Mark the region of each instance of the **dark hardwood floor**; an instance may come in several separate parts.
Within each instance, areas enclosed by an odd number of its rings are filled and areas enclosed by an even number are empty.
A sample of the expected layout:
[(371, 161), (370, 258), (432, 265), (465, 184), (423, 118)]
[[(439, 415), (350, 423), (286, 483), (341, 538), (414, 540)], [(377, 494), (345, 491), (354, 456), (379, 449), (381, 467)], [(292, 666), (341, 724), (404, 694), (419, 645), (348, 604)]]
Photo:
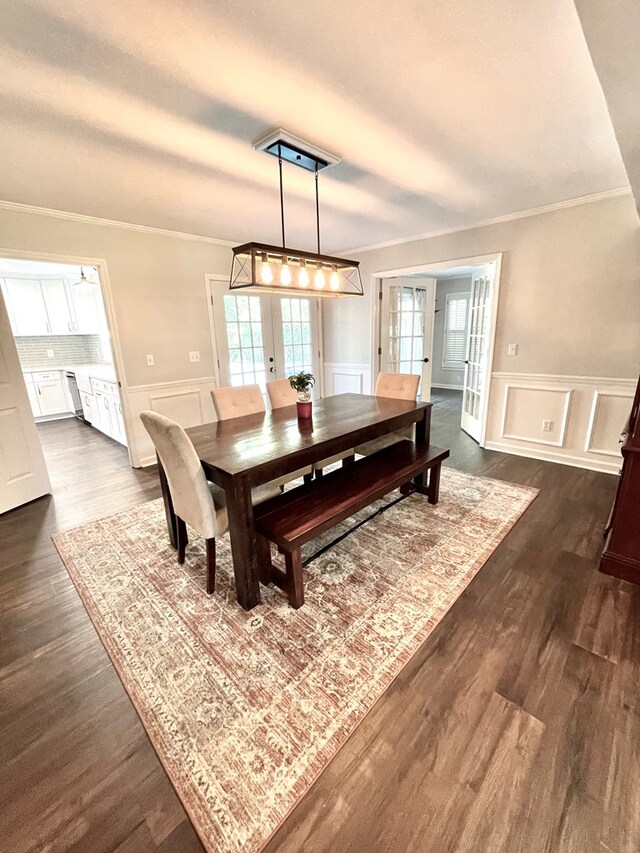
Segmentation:
[[(634, 853), (640, 850), (640, 589), (596, 572), (596, 559), (616, 480), (611, 476), (482, 450), (459, 429), (459, 394), (438, 391), (433, 412), (433, 442), (451, 448), (451, 467), (538, 487), (541, 494), (266, 847), (269, 852), (419, 851), (425, 853)], [(132, 471), (123, 448), (73, 420), (40, 426), (55, 494), (0, 517), (0, 849), (9, 853), (24, 851), (163, 851), (177, 853), (202, 849), (50, 541), (50, 533), (160, 496), (155, 470)]]

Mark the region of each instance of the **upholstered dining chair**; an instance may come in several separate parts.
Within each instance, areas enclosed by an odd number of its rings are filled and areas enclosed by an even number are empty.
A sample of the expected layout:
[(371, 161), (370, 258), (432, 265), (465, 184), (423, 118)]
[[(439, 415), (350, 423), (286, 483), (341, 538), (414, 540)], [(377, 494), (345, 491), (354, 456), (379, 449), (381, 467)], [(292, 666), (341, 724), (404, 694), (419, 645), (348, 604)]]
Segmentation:
[(281, 379), (268, 382), (266, 387), (272, 409), (282, 408), (288, 406), (292, 406), (296, 404), (297, 398), (297, 392), (291, 386), (288, 379)]
[[(224, 490), (207, 481), (204, 471), (193, 445), (185, 431), (179, 424), (161, 414), (150, 411), (143, 411), (140, 416), (143, 424), (153, 442), (166, 476), (176, 517), (178, 563), (184, 564), (186, 547), (188, 543), (187, 524), (206, 540), (207, 575), (206, 586), (207, 593), (212, 594), (215, 588), (216, 556), (216, 537), (223, 535), (228, 530), (228, 521), (225, 494)], [(252, 494), (254, 505), (278, 494), (278, 489), (270, 485), (255, 488)]]
[[(288, 379), (270, 381), (267, 385), (267, 391), (272, 409), (295, 405), (297, 398), (297, 393), (291, 386)], [(313, 470), (319, 479), (322, 475), (324, 468), (336, 462), (347, 460), (347, 463), (353, 459), (354, 450), (348, 450), (339, 454), (320, 461), (313, 464)]]
[[(382, 373), (378, 375), (374, 394), (378, 397), (406, 400), (416, 400), (421, 377), (419, 375), (399, 373)], [(404, 439), (413, 439), (413, 427), (409, 427), (380, 437), (355, 448), (355, 453), (362, 456), (366, 456), (392, 445)]]
[[(266, 411), (263, 395), (258, 384), (245, 386), (227, 387), (212, 390), (211, 395), (218, 420), (225, 420)], [(288, 474), (284, 477), (273, 481), (274, 485), (283, 486), (288, 482), (295, 480), (301, 477), (308, 479), (313, 475), (311, 466)]]

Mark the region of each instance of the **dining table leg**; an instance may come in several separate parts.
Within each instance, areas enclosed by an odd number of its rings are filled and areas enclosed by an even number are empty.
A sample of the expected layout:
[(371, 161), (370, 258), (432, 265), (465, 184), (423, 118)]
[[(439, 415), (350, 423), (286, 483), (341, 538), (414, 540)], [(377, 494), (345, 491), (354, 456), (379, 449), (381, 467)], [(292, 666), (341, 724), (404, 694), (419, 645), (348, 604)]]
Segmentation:
[(156, 455), (162, 496), (164, 505), (166, 521), (168, 530), (169, 540), (172, 547), (177, 548), (177, 521), (165, 472), (158, 456)]
[(242, 608), (248, 611), (261, 602), (260, 581), (262, 551), (259, 547), (254, 522), (251, 486), (243, 480), (236, 480), (226, 491), (230, 542), (231, 546), (237, 599)]

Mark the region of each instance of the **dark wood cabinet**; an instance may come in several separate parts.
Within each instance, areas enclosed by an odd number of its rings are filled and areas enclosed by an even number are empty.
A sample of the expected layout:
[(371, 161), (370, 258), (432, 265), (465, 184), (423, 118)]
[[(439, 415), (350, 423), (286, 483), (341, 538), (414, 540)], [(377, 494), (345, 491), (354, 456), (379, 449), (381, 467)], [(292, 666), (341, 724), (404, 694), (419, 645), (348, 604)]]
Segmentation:
[(623, 432), (623, 443), (621, 448), (623, 462), (615, 500), (605, 532), (605, 544), (600, 563), (600, 570), (605, 573), (640, 585), (640, 393), (640, 379), (639, 379), (629, 420)]

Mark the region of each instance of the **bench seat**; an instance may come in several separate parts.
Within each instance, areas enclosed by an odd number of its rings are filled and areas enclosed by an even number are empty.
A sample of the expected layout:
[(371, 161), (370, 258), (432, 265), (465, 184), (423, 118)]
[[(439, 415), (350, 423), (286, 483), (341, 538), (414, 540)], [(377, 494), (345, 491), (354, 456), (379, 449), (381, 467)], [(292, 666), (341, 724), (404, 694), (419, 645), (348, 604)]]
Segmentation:
[[(271, 580), (288, 591), (291, 605), (298, 608), (303, 602), (302, 572), (300, 550), (302, 545), (399, 487), (405, 491), (413, 489), (425, 494), (431, 503), (437, 503), (441, 462), (449, 456), (449, 450), (430, 445), (416, 445), (413, 441), (402, 440), (348, 466), (329, 473), (320, 480), (298, 487), (254, 507), (256, 529), (263, 542), (260, 546), (265, 554), (269, 552), (268, 541), (274, 542), (285, 553), (286, 577), (275, 567), (264, 581)], [(429, 483), (425, 486), (424, 475), (429, 471)]]

